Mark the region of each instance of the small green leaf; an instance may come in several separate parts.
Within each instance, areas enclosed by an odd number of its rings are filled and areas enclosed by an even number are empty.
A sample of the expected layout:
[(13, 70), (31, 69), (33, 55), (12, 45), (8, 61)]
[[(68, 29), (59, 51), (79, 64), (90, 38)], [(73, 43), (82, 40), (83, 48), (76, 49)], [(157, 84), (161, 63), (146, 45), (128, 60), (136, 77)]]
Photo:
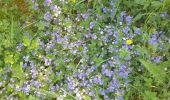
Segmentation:
[(30, 95), (29, 94), (29, 98), (26, 100), (39, 100), (37, 97)]
[(23, 77), (23, 73), (22, 66), (20, 65), (14, 64), (16, 65), (13, 65), (11, 69), (12, 71), (12, 76), (17, 78), (20, 79)]
[(162, 83), (164, 80), (165, 76), (164, 72), (165, 73), (164, 69), (161, 68), (163, 67), (157, 66), (157, 65), (152, 63), (148, 61), (143, 61), (145, 60), (140, 59), (140, 61), (144, 66), (153, 76), (159, 83)]
[(49, 54), (45, 57), (52, 59), (55, 57), (53, 54)]
[(146, 91), (145, 90), (144, 96), (144, 100), (158, 100), (158, 98), (156, 96), (156, 92)]
[(8, 55), (4, 57), (6, 58), (4, 59), (5, 63), (15, 64), (14, 63), (13, 55)]
[(27, 36), (23, 36), (23, 42), (24, 46), (29, 46), (31, 41)]
[(37, 25), (37, 26), (39, 30), (43, 30), (44, 28), (44, 24), (41, 22), (40, 21)]
[(39, 44), (37, 39), (33, 39), (35, 40), (32, 40), (31, 47), (31, 49), (35, 49), (38, 48)]
[(134, 1), (136, 4), (143, 5), (147, 4), (147, 0), (136, 0)]
[(158, 1), (152, 1), (151, 6), (155, 8), (156, 9), (160, 8), (163, 4), (162, 2)]
[(143, 15), (144, 14), (139, 14), (136, 16), (135, 17), (133, 20), (133, 22), (135, 22), (141, 19)]
[(89, 95), (85, 95), (85, 100), (91, 100), (91, 97)]

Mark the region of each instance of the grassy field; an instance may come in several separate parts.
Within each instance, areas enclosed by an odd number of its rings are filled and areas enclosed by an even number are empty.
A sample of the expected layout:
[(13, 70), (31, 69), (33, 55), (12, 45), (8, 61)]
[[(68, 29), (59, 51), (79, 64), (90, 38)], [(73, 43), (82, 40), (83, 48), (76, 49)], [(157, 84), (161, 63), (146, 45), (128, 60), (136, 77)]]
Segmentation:
[(0, 0), (0, 83), (0, 99), (3, 100), (170, 100), (170, 29), (170, 0)]

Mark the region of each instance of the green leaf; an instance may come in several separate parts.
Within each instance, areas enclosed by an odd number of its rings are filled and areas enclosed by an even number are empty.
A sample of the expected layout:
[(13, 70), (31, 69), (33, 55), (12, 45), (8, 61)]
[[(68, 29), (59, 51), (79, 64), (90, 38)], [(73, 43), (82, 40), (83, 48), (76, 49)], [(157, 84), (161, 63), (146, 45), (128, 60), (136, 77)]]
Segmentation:
[(52, 59), (56, 57), (52, 54), (48, 54), (46, 57)]
[(85, 95), (85, 100), (91, 100), (91, 97), (89, 95)]
[(30, 95), (29, 94), (29, 98), (26, 100), (39, 100), (37, 97)]
[(143, 5), (147, 4), (147, 0), (136, 0), (134, 1), (136, 4)]
[(103, 60), (102, 58), (95, 58), (94, 61), (97, 65), (98, 64), (104, 61)]
[(37, 39), (33, 39), (35, 40), (32, 40), (31, 47), (31, 49), (35, 49), (38, 48), (39, 44), (38, 40)]
[(24, 36), (23, 37), (23, 42), (24, 46), (29, 46), (31, 41), (29, 38), (30, 37)]
[(23, 73), (22, 66), (17, 64), (16, 64), (14, 65), (13, 65), (11, 69), (12, 71), (12, 76), (17, 78), (20, 79), (23, 77)]
[(37, 26), (39, 30), (43, 30), (44, 29), (44, 25), (43, 22), (39, 22), (37, 25)]
[(6, 62), (4, 63), (14, 64), (14, 62), (13, 55), (6, 55), (4, 61)]
[(143, 15), (144, 14), (139, 14), (136, 16), (135, 17), (133, 20), (133, 22), (135, 22), (141, 19)]
[(163, 83), (165, 77), (165, 73), (164, 69), (161, 68), (163, 67), (157, 66), (157, 65), (152, 63), (148, 61), (143, 61), (145, 60), (140, 59), (140, 61), (144, 66), (153, 76), (158, 82), (159, 83)]
[(155, 8), (156, 9), (160, 8), (163, 4), (162, 2), (158, 1), (152, 1), (151, 4), (151, 6)]
[(145, 90), (144, 96), (144, 100), (158, 100), (158, 98), (156, 96), (156, 92), (146, 91)]

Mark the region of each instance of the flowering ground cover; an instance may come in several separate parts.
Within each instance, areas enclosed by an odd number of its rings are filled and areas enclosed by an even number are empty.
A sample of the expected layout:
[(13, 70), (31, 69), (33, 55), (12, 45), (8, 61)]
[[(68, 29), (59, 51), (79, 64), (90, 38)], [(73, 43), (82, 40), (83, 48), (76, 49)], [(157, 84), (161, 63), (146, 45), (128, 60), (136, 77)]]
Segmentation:
[(0, 99), (6, 100), (169, 100), (170, 98), (170, 34), (170, 0), (0, 0), (1, 9), (0, 10)]

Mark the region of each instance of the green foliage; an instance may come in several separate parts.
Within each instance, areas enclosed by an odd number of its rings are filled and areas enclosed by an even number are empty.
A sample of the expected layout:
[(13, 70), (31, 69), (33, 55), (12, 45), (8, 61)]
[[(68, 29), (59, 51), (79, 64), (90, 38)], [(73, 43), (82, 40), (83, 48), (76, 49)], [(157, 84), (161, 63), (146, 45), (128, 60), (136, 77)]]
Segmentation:
[(159, 100), (156, 95), (157, 95), (156, 92), (146, 91), (145, 90), (144, 96), (144, 100)]
[(161, 66), (159, 66), (155, 64), (151, 64), (151, 62), (147, 62), (143, 60), (140, 60), (140, 61), (144, 66), (153, 76), (158, 82), (159, 83), (163, 83), (165, 79), (165, 75), (166, 75), (163, 67)]
[[(126, 87), (124, 83), (112, 93), (107, 94), (112, 97), (121, 96), (118, 89), (125, 90), (125, 100), (168, 100), (170, 96), (169, 90), (170, 86), (170, 79), (169, 81), (170, 73), (169, 71), (170, 67), (170, 46), (167, 41), (161, 41), (161, 38), (165, 38), (169, 39), (170, 35), (170, 16), (166, 16), (170, 11), (170, 4), (169, 0), (159, 1), (161, 0), (118, 0), (115, 3), (113, 8), (110, 7), (110, 0), (68, 0), (67, 4), (65, 3), (61, 3), (62, 0), (54, 0), (52, 1), (62, 8), (61, 16), (55, 17), (50, 7), (44, 7), (44, 3), (40, 0), (35, 0), (39, 5), (40, 10), (30, 11), (28, 15), (23, 11), (29, 11), (26, 6), (24, 9), (22, 4), (24, 0), (14, 0), (14, 3), (9, 0), (0, 0), (0, 6), (3, 4), (0, 10), (0, 82), (4, 82), (0, 88), (6, 88), (6, 91), (1, 93), (0, 96), (4, 95), (4, 97), (18, 97), (22, 100), (40, 100), (40, 98), (35, 96), (33, 92), (37, 92), (42, 96), (46, 97), (47, 100), (51, 100), (60, 96), (63, 91), (67, 96), (63, 98), (66, 100), (75, 100), (75, 93), (71, 94), (64, 89), (66, 88), (68, 83), (64, 78), (72, 76), (82, 69), (78, 69), (82, 66), (86, 67), (81, 73), (87, 73), (84, 70), (93, 67), (97, 67), (94, 72), (86, 77), (90, 79), (99, 76), (95, 73), (100, 73), (103, 81), (104, 81), (103, 85), (92, 85), (87, 92), (94, 90), (95, 94), (97, 100), (103, 100), (104, 96), (99, 92), (100, 88), (104, 89), (110, 85), (109, 81), (118, 77), (118, 81), (123, 82), (127, 81), (116, 74), (122, 72), (121, 74), (129, 70), (132, 66), (133, 68), (127, 80), (130, 80), (129, 85)], [(25, 80), (31, 82), (33, 79), (30, 71), (34, 71), (37, 76), (35, 80), (40, 81), (45, 87), (37, 88), (32, 85), (30, 88), (30, 94), (28, 95), (22, 91), (16, 91), (11, 85), (22, 87), (26, 84)], [(151, 35), (161, 31), (163, 31), (164, 36), (161, 37), (161, 34), (157, 34), (158, 48), (151, 43), (150, 44)], [(106, 69), (115, 72), (113, 76), (109, 77), (105, 75), (110, 73), (101, 74), (104, 67), (102, 65), (106, 66)], [(125, 16), (119, 18), (121, 16), (121, 11), (126, 12), (127, 16), (132, 16), (132, 23), (127, 23)], [(44, 14), (48, 10), (52, 15), (52, 20), (46, 23)], [(60, 84), (59, 90), (54, 92), (50, 90), (51, 86), (56, 84)], [(85, 100), (90, 100), (94, 99), (89, 94), (84, 92)], [(130, 29), (129, 33), (124, 34), (122, 30), (123, 27), (129, 27)], [(120, 72), (119, 66), (123, 64), (127, 64), (127, 68)], [(129, 44), (124, 43), (125, 39), (127, 39), (132, 37), (133, 43)], [(141, 28), (141, 35), (134, 33), (137, 28)], [(152, 61), (158, 56), (162, 56), (161, 60), (157, 62)], [(59, 40), (58, 37), (62, 38), (64, 44), (55, 42)], [(91, 22), (95, 22), (94, 28), (89, 28)], [(80, 40), (80, 43), (75, 44), (81, 46), (69, 46)], [(88, 14), (87, 20), (83, 18), (83, 14)], [(45, 32), (54, 33), (56, 36), (51, 36)], [(28, 68), (23, 68), (26, 67), (35, 66), (35, 70)], [(52, 43), (51, 40), (54, 40), (54, 48), (50, 47)], [(45, 43), (44, 48), (40, 42), (41, 39)], [(104, 13), (103, 8), (106, 8), (109, 13)], [(114, 38), (112, 33), (119, 33)], [(76, 83), (83, 79), (78, 80), (74, 76)], [(78, 13), (80, 13), (80, 18), (76, 19)], [(77, 50), (75, 55), (72, 50)], [(24, 57), (28, 56), (29, 62)], [(96, 35), (96, 39), (93, 39), (93, 35)], [(87, 40), (85, 35), (90, 36)], [(28, 8), (34, 7), (31, 4)], [(162, 18), (161, 14), (166, 14)], [(21, 42), (22, 47), (18, 47)], [(51, 65), (45, 64), (53, 62)], [(3, 78), (7, 74), (7, 79)], [(13, 6), (11, 8), (10, 6), (12, 2)], [(117, 22), (117, 20), (122, 20), (121, 22)], [(80, 86), (80, 92), (81, 90), (83, 86)], [(83, 49), (86, 47), (87, 51)], [(11, 82), (13, 78), (15, 81)], [(94, 9), (91, 12), (90, 9)], [(111, 11), (114, 14), (110, 14)], [(60, 36), (57, 36), (60, 32)], [(49, 59), (51, 61), (45, 61)]]
[(23, 72), (22, 65), (19, 65), (16, 64), (12, 65), (12, 69), (11, 67), (12, 73), (12, 77), (17, 77), (15, 78), (22, 79), (23, 77)]

